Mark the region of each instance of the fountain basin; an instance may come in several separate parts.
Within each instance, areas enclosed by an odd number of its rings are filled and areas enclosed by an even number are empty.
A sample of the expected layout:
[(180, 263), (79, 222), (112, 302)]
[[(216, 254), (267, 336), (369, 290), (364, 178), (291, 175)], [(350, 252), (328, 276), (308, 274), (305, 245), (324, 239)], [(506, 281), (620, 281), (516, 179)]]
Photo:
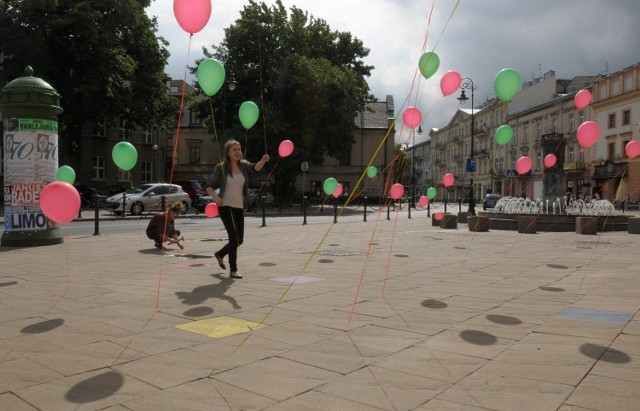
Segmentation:
[[(485, 216), (489, 218), (489, 229), (494, 230), (507, 230), (518, 231), (518, 217), (523, 216), (530, 216), (536, 218), (536, 231), (541, 232), (575, 232), (577, 218), (583, 216), (577, 215), (534, 214), (518, 214), (506, 213), (498, 211), (487, 210), (485, 211), (478, 211), (478, 216)], [(608, 216), (593, 216), (598, 219), (597, 224), (597, 232), (612, 231), (628, 231), (628, 223), (631, 216), (625, 215), (610, 215)]]

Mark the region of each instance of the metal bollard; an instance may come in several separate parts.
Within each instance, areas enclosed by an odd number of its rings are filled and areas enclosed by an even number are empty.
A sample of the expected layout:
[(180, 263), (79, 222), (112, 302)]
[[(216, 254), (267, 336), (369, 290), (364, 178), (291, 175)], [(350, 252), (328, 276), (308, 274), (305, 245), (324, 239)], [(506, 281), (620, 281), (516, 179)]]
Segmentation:
[(265, 196), (262, 196), (261, 199), (262, 217), (262, 226), (260, 227), (265, 227), (266, 225), (266, 208), (265, 206), (266, 200)]
[[(411, 203), (412, 205), (411, 201), (413, 200), (408, 200), (408, 219), (409, 219), (413, 218), (411, 216)], [(401, 201), (400, 199), (399, 201)]]
[(303, 210), (303, 225), (306, 225), (307, 223), (307, 196), (303, 196), (303, 202), (302, 206)]
[(430, 206), (431, 202), (429, 200), (429, 203), (427, 205), (428, 216), (429, 218), (431, 217)]
[(334, 198), (334, 223), (337, 223), (338, 209), (338, 202), (337, 198)]
[(444, 203), (444, 211), (446, 214), (447, 210), (447, 199), (445, 196)]
[(459, 212), (461, 212), (462, 202), (462, 198), (459, 198), (459, 202), (458, 200), (459, 206)]
[(390, 212), (391, 200), (389, 196), (387, 199), (387, 220), (390, 220)]
[(195, 200), (194, 204), (195, 208), (195, 215), (197, 216), (199, 215), (199, 211), (200, 195), (198, 194), (195, 195)]
[(102, 196), (95, 194), (97, 195), (93, 195), (93, 203), (95, 212), (94, 221), (94, 236), (100, 235), (99, 230), (99, 210), (100, 212), (99, 201), (107, 197)]
[(161, 196), (161, 211), (166, 211), (166, 196), (162, 195), (164, 196)]
[(126, 217), (126, 193), (123, 193), (122, 200), (122, 208), (123, 206), (122, 216), (123, 218)]
[(363, 199), (364, 212), (363, 221), (366, 222), (367, 220), (367, 209), (368, 197), (365, 196)]

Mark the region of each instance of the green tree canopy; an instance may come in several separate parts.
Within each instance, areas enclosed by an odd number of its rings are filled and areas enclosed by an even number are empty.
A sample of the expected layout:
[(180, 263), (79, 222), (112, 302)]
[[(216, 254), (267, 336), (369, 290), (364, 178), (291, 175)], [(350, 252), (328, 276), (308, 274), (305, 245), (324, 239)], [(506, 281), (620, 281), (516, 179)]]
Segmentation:
[[(240, 13), (241, 17), (225, 31), (225, 38), (221, 44), (212, 46), (214, 51), (204, 50), (206, 56), (217, 58), (224, 64), (228, 79), (232, 72), (238, 87), (233, 91), (224, 88), (214, 98), (218, 130), (222, 125), (222, 114), (226, 113), (224, 136), (220, 139), (235, 138), (244, 144), (249, 158), (258, 158), (266, 149), (275, 161), (279, 143), (286, 139), (291, 140), (295, 147), (293, 155), (280, 162), (277, 171), (277, 179), (285, 188), (290, 186), (299, 172), (302, 160), (320, 164), (324, 155), (339, 156), (349, 151), (353, 143), (354, 119), (357, 111), (362, 111), (369, 96), (369, 87), (364, 77), (369, 76), (373, 67), (366, 65), (362, 59), (370, 54), (362, 42), (347, 32), (332, 31), (324, 20), (316, 18), (293, 6), (288, 13), (280, 0), (272, 7), (250, 0)], [(237, 108), (244, 100), (257, 103), (262, 113), (259, 121), (247, 134), (237, 120)], [(207, 102), (201, 106), (203, 116), (210, 116), (211, 106)]]
[(0, 52), (12, 57), (3, 61), (0, 73), (0, 86), (21, 75), (28, 64), (34, 68), (34, 75), (50, 83), (59, 92), (64, 112), (60, 117), (61, 127), (61, 151), (69, 150), (71, 141), (79, 145), (80, 127), (83, 122), (118, 116), (126, 120), (129, 124), (156, 125), (172, 128), (175, 122), (175, 102), (167, 97), (164, 70), (169, 55), (166, 41), (156, 35), (157, 25), (155, 19), (149, 19), (144, 10), (151, 0), (0, 0)]

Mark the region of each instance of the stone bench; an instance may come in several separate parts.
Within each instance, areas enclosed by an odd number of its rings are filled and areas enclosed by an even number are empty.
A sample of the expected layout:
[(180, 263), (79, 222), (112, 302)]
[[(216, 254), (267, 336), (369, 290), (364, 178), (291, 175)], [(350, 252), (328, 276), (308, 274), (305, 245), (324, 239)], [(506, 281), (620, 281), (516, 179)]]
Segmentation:
[(631, 234), (640, 234), (640, 218), (630, 218), (628, 221), (628, 233)]
[(576, 234), (593, 235), (597, 234), (597, 217), (576, 217), (575, 230)]
[(457, 229), (457, 215), (445, 213), (442, 220), (440, 222), (440, 227), (444, 229)]
[(518, 217), (518, 232), (526, 234), (533, 234), (537, 233), (537, 216), (525, 215)]
[(468, 223), (469, 231), (476, 232), (489, 232), (489, 218), (485, 216), (470, 216), (468, 219)]

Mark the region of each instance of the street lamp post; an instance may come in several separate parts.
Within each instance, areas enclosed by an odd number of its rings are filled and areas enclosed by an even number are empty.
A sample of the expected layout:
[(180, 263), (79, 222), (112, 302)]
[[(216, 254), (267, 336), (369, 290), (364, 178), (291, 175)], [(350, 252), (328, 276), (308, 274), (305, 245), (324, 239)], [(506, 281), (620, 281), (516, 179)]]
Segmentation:
[(471, 142), (470, 157), (467, 164), (467, 171), (470, 172), (470, 192), (468, 212), (472, 215), (475, 215), (475, 205), (474, 182), (473, 176), (476, 170), (474, 140), (475, 129), (474, 120), (474, 93), (475, 87), (471, 78), (464, 78), (460, 86), (462, 91), (460, 97), (456, 98), (460, 101), (460, 104), (465, 104), (468, 98), (465, 93), (467, 89), (471, 91)]
[[(231, 73), (229, 78), (227, 82), (227, 87), (229, 91), (232, 91), (236, 89), (237, 83), (237, 82), (233, 73)], [(226, 126), (226, 93), (227, 92), (223, 93), (223, 105), (222, 132), (224, 135), (224, 133)]]

